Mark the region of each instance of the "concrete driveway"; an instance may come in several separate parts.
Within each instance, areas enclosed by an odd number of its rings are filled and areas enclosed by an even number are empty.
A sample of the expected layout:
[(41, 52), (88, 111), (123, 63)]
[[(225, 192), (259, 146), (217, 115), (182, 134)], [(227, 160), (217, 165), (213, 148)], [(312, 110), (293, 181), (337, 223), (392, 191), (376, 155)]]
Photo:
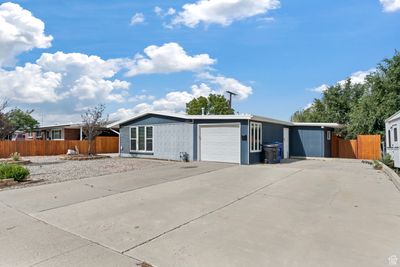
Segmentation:
[(198, 266), (391, 266), (400, 256), (400, 193), (382, 172), (373, 170), (371, 166), (355, 161), (298, 161), (274, 166), (241, 166), (212, 163), (179, 163), (147, 169), (99, 177), (0, 192), (0, 266), (135, 266), (143, 261), (158, 267)]

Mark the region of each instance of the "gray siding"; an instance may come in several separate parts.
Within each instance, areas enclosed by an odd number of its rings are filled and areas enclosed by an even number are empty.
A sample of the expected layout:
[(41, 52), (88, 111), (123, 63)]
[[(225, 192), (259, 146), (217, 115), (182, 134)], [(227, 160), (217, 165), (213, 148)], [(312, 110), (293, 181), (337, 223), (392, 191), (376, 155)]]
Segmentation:
[(326, 140), (325, 130), (320, 127), (291, 127), (290, 132), (290, 156), (311, 157), (326, 157), (325, 150), (325, 138)]
[[(288, 128), (288, 126), (270, 123), (262, 123), (262, 142), (263, 144), (276, 142), (283, 142), (283, 130), (285, 127)], [(251, 155), (249, 156), (250, 160), (250, 164), (259, 163), (264, 161), (265, 155), (264, 157), (264, 152), (254, 152), (249, 154)]]
[[(193, 160), (193, 124), (183, 119), (157, 115), (148, 115), (133, 121), (128, 122), (121, 125), (120, 133), (121, 147), (121, 156), (132, 157), (140, 157), (173, 160), (180, 160), (180, 152), (185, 152), (189, 154), (190, 160)], [(154, 126), (153, 149), (153, 153), (143, 152), (130, 152), (130, 137), (129, 132), (131, 126), (144, 126), (146, 125), (150, 125)]]

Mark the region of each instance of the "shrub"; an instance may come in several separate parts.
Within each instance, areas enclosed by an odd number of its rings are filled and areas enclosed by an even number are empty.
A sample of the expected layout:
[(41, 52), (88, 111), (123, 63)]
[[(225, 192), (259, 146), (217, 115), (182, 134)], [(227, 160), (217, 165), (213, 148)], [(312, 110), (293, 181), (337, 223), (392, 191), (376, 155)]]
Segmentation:
[(25, 167), (19, 165), (11, 164), (0, 164), (0, 179), (13, 179), (16, 181), (20, 182), (26, 179), (30, 173), (28, 169)]
[(394, 167), (394, 162), (391, 157), (390, 154), (384, 154), (380, 161), (384, 164), (392, 168)]
[(20, 159), (20, 153), (16, 152), (15, 152), (11, 154), (10, 153), (10, 158), (14, 161), (19, 161)]

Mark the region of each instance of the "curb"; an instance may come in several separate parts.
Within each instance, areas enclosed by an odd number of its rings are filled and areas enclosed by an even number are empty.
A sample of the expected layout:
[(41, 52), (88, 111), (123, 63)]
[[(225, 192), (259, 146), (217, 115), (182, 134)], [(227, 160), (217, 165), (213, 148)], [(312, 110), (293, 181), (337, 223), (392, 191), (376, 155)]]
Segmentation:
[(386, 165), (381, 162), (380, 163), (383, 167), (382, 169), (384, 173), (388, 176), (389, 176), (389, 178), (400, 192), (400, 178), (394, 170), (393, 170)]

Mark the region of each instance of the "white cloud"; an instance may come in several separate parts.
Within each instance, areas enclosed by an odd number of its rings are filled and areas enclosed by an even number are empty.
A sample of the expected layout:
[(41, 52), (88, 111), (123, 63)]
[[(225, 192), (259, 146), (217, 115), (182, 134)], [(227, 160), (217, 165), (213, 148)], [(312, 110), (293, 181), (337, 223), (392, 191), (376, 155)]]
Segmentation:
[(237, 80), (233, 78), (230, 78), (222, 76), (216, 76), (209, 73), (202, 73), (198, 75), (199, 78), (209, 82), (210, 83), (216, 85), (218, 88), (219, 93), (225, 93), (226, 91), (230, 91), (237, 94), (237, 98), (240, 100), (246, 99), (247, 98), (251, 95), (253, 91), (252, 87), (243, 84)]
[(69, 53), (57, 52), (53, 54), (45, 53), (36, 61), (36, 64), (28, 63), (23, 67), (17, 67), (15, 70), (9, 71), (4, 70), (0, 71), (0, 93), (11, 100), (16, 102), (25, 103), (52, 103), (61, 101), (69, 102), (72, 108), (83, 103), (106, 102), (124, 102), (127, 95), (127, 90), (130, 86), (130, 82), (118, 80), (111, 80), (114, 76), (121, 68), (122, 60), (104, 60), (97, 56), (90, 56), (78, 53)]
[(179, 25), (181, 24), (193, 28), (197, 26), (201, 23), (208, 25), (211, 24), (218, 24), (223, 26), (227, 26), (231, 24), (235, 21), (240, 20), (259, 15), (265, 14), (270, 10), (276, 9), (280, 7), (280, 0), (198, 0), (196, 3), (186, 4), (182, 7), (183, 10), (176, 15), (172, 20), (171, 25)]
[(122, 60), (118, 59), (104, 60), (97, 56), (92, 55), (90, 56), (85, 54), (79, 53), (65, 53), (60, 51), (53, 54), (47, 53), (43, 53), (40, 58), (36, 62), (37, 64), (43, 67), (44, 70), (50, 70), (58, 72), (72, 76), (72, 78), (76, 78), (82, 75), (86, 75), (97, 78), (109, 78), (114, 76), (122, 67)]
[(400, 0), (380, 0), (381, 5), (383, 6), (383, 10), (386, 12), (395, 12), (400, 10)]
[[(352, 74), (351, 75), (349, 78), (353, 84), (358, 84), (356, 83), (361, 84), (365, 83), (365, 78), (370, 74), (373, 72), (377, 71), (375, 70), (377, 69), (373, 68), (366, 71), (358, 71)], [(342, 85), (343, 85), (346, 83), (347, 79), (337, 82)]]
[(204, 81), (199, 84), (192, 85), (191, 90), (189, 91), (175, 91), (167, 93), (165, 97), (155, 100), (150, 103), (142, 103), (137, 105), (132, 108), (124, 108), (120, 109), (116, 112), (111, 114), (110, 117), (116, 120), (146, 112), (153, 111), (172, 113), (185, 113), (186, 103), (197, 97), (203, 96), (207, 96), (210, 94), (225, 94), (226, 89), (232, 91), (238, 94), (238, 100), (245, 100), (252, 92), (252, 88), (244, 85), (235, 79), (221, 76), (215, 76), (209, 73), (203, 73), (198, 75), (198, 78)]
[(177, 12), (176, 11), (174, 8), (170, 8), (166, 11), (165, 11), (161, 8), (158, 6), (157, 5), (154, 9), (155, 14), (160, 17), (172, 16), (173, 15)]
[(165, 14), (165, 15), (170, 16), (174, 15), (176, 12), (176, 10), (172, 8), (169, 8)]
[(135, 115), (141, 113), (152, 111), (164, 112), (169, 113), (183, 113), (186, 107), (186, 103), (192, 100), (193, 98), (201, 96), (207, 96), (214, 91), (205, 84), (203, 83), (199, 85), (192, 85), (191, 92), (185, 91), (175, 91), (167, 93), (165, 97), (155, 100), (150, 103), (141, 103), (137, 105), (130, 109), (124, 108), (119, 109), (115, 112), (110, 115), (110, 119), (111, 118), (116, 120)]
[(138, 54), (135, 57), (126, 76), (135, 76), (140, 74), (163, 73), (168, 73), (188, 71), (198, 71), (217, 62), (207, 54), (201, 54), (192, 56), (188, 55), (184, 49), (178, 43), (168, 43), (161, 46), (152, 45), (144, 49), (145, 56)]
[(325, 84), (323, 84), (317, 87), (308, 89), (310, 91), (318, 93), (322, 93), (326, 91), (329, 87), (329, 85)]
[(86, 76), (82, 76), (80, 79), (76, 80), (74, 85), (69, 92), (75, 97), (80, 100), (95, 100), (106, 101), (124, 102), (124, 95), (120, 93), (114, 93), (113, 91), (117, 89), (128, 89), (130, 85), (129, 83), (125, 81), (115, 80), (113, 81), (101, 79), (94, 79), (90, 77)]
[(34, 48), (47, 48), (51, 46), (52, 36), (48, 35), (46, 36), (44, 32), (45, 26), (41, 20), (33, 16), (32, 13), (18, 5), (13, 3), (8, 2), (0, 5), (0, 66), (9, 66), (15, 63), (15, 56), (23, 52), (32, 50)]
[(163, 10), (163, 9), (158, 6), (157, 5), (154, 9), (155, 14), (158, 16), (162, 16)]
[[(365, 83), (365, 80), (368, 75), (376, 71), (375, 67), (366, 71), (359, 71), (355, 72), (348, 77), (348, 78), (337, 82), (337, 84), (344, 85), (347, 81), (349, 78), (353, 84), (361, 84)], [(329, 85), (325, 84), (323, 84), (314, 88), (306, 89), (309, 91), (315, 92), (318, 93), (322, 93), (329, 89)]]
[(130, 25), (136, 25), (141, 24), (145, 22), (145, 17), (143, 13), (137, 13), (133, 15), (130, 21)]
[(62, 79), (62, 74), (50, 71), (44, 71), (39, 65), (28, 63), (23, 67), (16, 67), (16, 69), (11, 71), (5, 71), (0, 69), (0, 95), (13, 101), (25, 103), (32, 103), (55, 102), (59, 101), (63, 96), (56, 91), (60, 87)]

